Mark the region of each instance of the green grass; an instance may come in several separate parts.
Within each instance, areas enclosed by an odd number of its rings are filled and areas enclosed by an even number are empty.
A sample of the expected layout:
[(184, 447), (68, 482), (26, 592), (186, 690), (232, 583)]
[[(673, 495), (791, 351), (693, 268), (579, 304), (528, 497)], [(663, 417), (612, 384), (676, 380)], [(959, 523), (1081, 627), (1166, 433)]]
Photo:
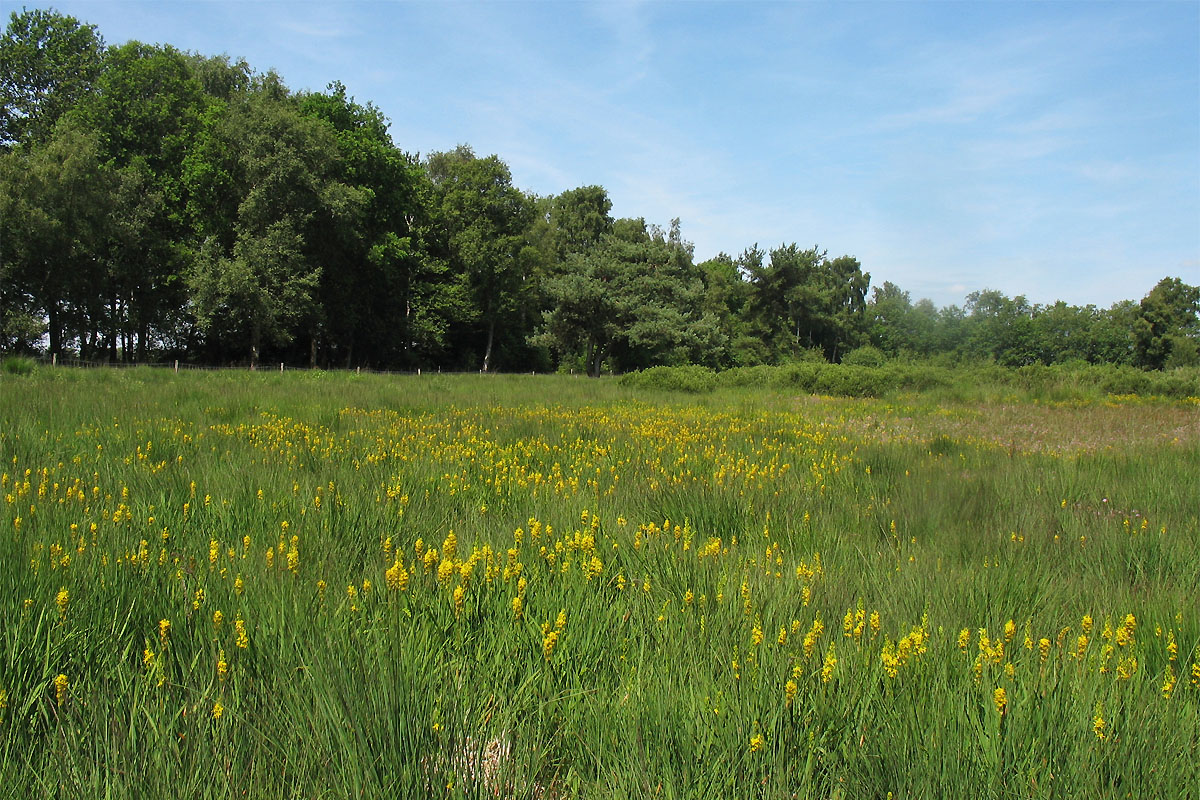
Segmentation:
[(1200, 666), (1200, 506), (1200, 407), (1192, 400), (1152, 400), (1087, 393), (1058, 397), (1019, 387), (952, 400), (944, 388), (877, 399), (813, 397), (786, 386), (719, 385), (701, 394), (670, 392), (650, 382), (521, 376), (398, 376), (44, 370), (0, 379), (0, 797), (888, 797), (1197, 797), (1200, 784)]

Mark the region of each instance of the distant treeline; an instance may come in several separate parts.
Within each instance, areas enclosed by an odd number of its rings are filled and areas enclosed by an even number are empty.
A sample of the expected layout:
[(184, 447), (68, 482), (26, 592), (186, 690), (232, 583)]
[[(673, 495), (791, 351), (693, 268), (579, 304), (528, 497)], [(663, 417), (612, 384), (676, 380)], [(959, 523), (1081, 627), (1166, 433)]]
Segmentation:
[(277, 73), (255, 73), (247, 63), (134, 42), (107, 48), (95, 27), (49, 10), (13, 12), (0, 51), (0, 351), (140, 362), (175, 358), (214, 364), (271, 362), (385, 369), (580, 370), (593, 374), (689, 364), (719, 369), (811, 361), (980, 360), (1015, 366), (1079, 361), (1159, 369), (1200, 363), (1200, 288), (1166, 277), (1141, 300), (1111, 306), (1034, 305), (995, 291), (973, 292), (962, 307), (938, 308), (890, 283), (875, 287), (857, 259), (789, 244), (696, 262), (676, 219), (665, 229), (638, 219), (613, 219), (606, 189), (589, 185), (542, 198), (513, 187), (509, 169), (499, 156), (479, 157), (467, 146), (417, 157), (396, 147), (380, 110), (351, 98), (339, 82), (320, 92), (291, 92)]

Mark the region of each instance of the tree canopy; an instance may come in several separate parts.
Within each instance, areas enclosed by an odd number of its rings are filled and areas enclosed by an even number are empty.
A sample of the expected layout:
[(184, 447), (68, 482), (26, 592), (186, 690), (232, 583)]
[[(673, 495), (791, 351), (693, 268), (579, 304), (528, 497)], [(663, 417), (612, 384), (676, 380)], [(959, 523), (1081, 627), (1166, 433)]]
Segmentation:
[(521, 190), (500, 154), (479, 155), (467, 144), (420, 157), (393, 142), (385, 115), (335, 81), (322, 92), (294, 92), (274, 72), (258, 73), (247, 62), (133, 41), (108, 47), (94, 26), (49, 10), (13, 12), (0, 43), (0, 350), (117, 361), (175, 358), (214, 364), (284, 361), (296, 364), (387, 369), (628, 371), (658, 365), (694, 364), (722, 368), (815, 359), (871, 364), (887, 358), (970, 359), (1015, 366), (1079, 360), (1163, 369), (1200, 363), (1200, 288), (1167, 276), (1140, 301), (1126, 300), (1106, 309), (1058, 302), (1043, 306), (984, 287), (965, 296), (963, 306), (936, 307), (888, 281), (876, 287), (859, 259), (790, 243), (697, 261), (678, 218), (663, 229), (640, 218), (615, 218), (606, 188), (588, 184), (543, 197)]

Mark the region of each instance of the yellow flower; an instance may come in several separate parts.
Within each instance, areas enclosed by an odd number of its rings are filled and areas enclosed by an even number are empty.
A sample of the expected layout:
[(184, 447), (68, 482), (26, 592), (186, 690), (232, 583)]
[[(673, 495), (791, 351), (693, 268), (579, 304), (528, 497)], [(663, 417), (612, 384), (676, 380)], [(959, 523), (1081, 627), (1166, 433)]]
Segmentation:
[(551, 630), (545, 634), (543, 642), (543, 650), (546, 661), (550, 660), (554, 649), (557, 643), (559, 636), (558, 630)]
[(971, 635), (969, 628), (963, 628), (960, 632), (958, 637), (957, 644), (961, 651), (965, 653), (968, 649)]
[(66, 614), (69, 601), (69, 591), (64, 587), (58, 591), (56, 598), (56, 604), (58, 608), (60, 619), (65, 619)]
[(798, 688), (796, 682), (793, 680), (788, 680), (785, 686), (785, 702), (787, 707), (791, 707), (794, 701)]
[(219, 680), (223, 682), (226, 678), (228, 673), (228, 666), (223, 649), (219, 650), (217, 665), (217, 673)]
[(1092, 728), (1097, 738), (1102, 740), (1106, 738), (1105, 730), (1106, 726), (1106, 722), (1103, 716), (1103, 708), (1102, 704), (1098, 703), (1094, 713)]
[(821, 672), (821, 679), (823, 683), (827, 683), (831, 680), (837, 661), (835, 650), (834, 643), (830, 642), (823, 664)]
[(393, 591), (405, 591), (409, 578), (408, 572), (402, 563), (398, 554), (393, 564), (389, 569), (385, 571), (385, 578), (387, 587)]
[(1051, 643), (1049, 639), (1043, 637), (1039, 640), (1038, 647), (1039, 645), (1040, 661), (1045, 662), (1048, 658), (1050, 653)]
[(69, 688), (69, 678), (64, 674), (58, 674), (54, 680), (54, 684), (56, 695), (56, 699), (57, 705), (62, 706), (68, 696)]
[(166, 618), (160, 620), (158, 627), (159, 627), (159, 633), (162, 644), (165, 647), (168, 641), (171, 627), (171, 622)]
[(453, 594), (453, 604), (456, 617), (461, 616), (464, 607), (465, 591), (463, 587), (460, 585), (455, 587)]
[(235, 644), (240, 649), (247, 649), (249, 645), (249, 641), (244, 620), (239, 613), (235, 619), (235, 625), (236, 637)]
[(750, 752), (758, 752), (765, 746), (765, 740), (761, 733), (755, 733), (750, 740), (749, 747)]
[(993, 702), (998, 713), (1002, 716), (1004, 716), (1006, 712), (1007, 700), (1006, 690), (1002, 687), (997, 687), (993, 693)]
[(1172, 666), (1168, 664), (1161, 690), (1163, 698), (1169, 698), (1177, 681), (1176, 675)]
[(213, 706), (211, 714), (214, 720), (219, 720), (224, 712), (224, 708), (220, 701), (216, 701)]
[(813, 622), (811, 627), (805, 636), (802, 643), (804, 652), (806, 658), (810, 657), (814, 649), (816, 642), (823, 633), (824, 629), (823, 623), (818, 616)]
[(514, 620), (520, 620), (523, 616), (523, 602), (521, 596), (515, 596), (512, 600), (512, 609)]

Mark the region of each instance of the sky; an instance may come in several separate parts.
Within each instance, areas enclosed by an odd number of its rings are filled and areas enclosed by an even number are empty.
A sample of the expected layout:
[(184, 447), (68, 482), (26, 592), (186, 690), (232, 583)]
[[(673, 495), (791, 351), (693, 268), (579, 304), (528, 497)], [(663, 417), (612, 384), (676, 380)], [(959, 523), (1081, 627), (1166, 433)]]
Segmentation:
[[(469, 144), (479, 156), (497, 154), (510, 166), (515, 186), (543, 196), (594, 183), (607, 188), (617, 217), (640, 217), (665, 227), (677, 216), (698, 260), (794, 242), (858, 258), (876, 286), (889, 281), (940, 306), (962, 303), (971, 290), (993, 289), (1037, 303), (1110, 304), (1141, 298), (1166, 275), (1200, 285), (1200, 1), (1178, 2), (392, 2), (152, 2), (63, 0), (46, 6), (96, 25), (108, 45), (133, 40), (246, 59), (256, 71), (276, 70), (292, 90), (321, 90), (338, 79), (359, 102), (372, 102), (389, 118), (396, 145), (418, 155)], [(5, 15), (19, 5), (3, 0)]]

